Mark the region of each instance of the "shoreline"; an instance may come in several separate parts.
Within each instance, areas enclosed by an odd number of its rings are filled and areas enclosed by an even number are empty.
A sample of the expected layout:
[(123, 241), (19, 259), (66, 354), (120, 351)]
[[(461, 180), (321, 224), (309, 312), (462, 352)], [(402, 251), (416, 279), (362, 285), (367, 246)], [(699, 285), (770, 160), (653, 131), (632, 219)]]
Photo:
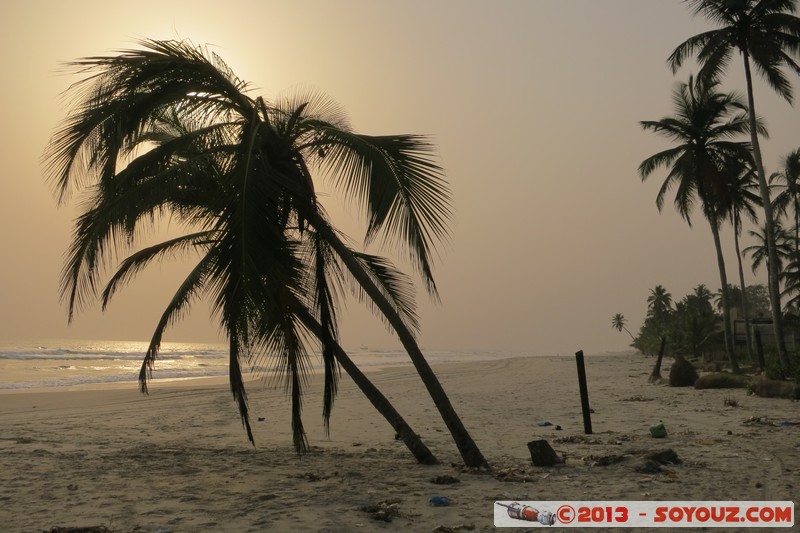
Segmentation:
[[(125, 380), (85, 382), (65, 385), (44, 385), (24, 387), (0, 387), (0, 395), (48, 392), (61, 392), (134, 388), (138, 389), (138, 382), (135, 378)], [(155, 377), (149, 381), (150, 386), (172, 386), (185, 387), (228, 384), (228, 373), (204, 376), (176, 377), (159, 378), (157, 368), (154, 372)], [(456, 364), (466, 364), (509, 359), (523, 359), (574, 358), (572, 354), (560, 353), (556, 354), (544, 353), (521, 354), (510, 352), (507, 357), (495, 357), (483, 359), (476, 359), (466, 362), (454, 360), (428, 362), (433, 366)], [(359, 366), (363, 373), (368, 374), (398, 367), (405, 367), (414, 368), (410, 359), (400, 362), (373, 363)], [(268, 380), (269, 372), (252, 371), (243, 375), (246, 383)], [(586, 354), (586, 358), (637, 356), (637, 352), (623, 352), (616, 351), (596, 354)], [(310, 375), (317, 375), (323, 372), (323, 366), (316, 364), (308, 367)], [(435, 352), (441, 353), (445, 351), (439, 350)], [(460, 352), (452, 351), (453, 355)]]
[[(6, 481), (0, 488), (0, 519), (9, 530), (40, 531), (54, 527), (104, 525), (113, 531), (169, 529), (179, 531), (430, 531), (437, 527), (475, 526), (471, 531), (493, 531), (494, 500), (721, 500), (779, 501), (792, 499), (800, 470), (800, 426), (784, 427), (758, 421), (778, 422), (798, 418), (797, 402), (748, 396), (743, 389), (699, 390), (647, 384), (653, 360), (649, 356), (597, 356), (585, 358), (594, 434), (584, 435), (574, 358), (558, 356), (432, 365), (461, 419), (493, 468), (489, 474), (463, 470), (457, 449), (412, 366), (388, 367), (368, 375), (440, 460), (438, 466), (420, 466), (347, 376), (343, 375), (327, 435), (321, 417), (321, 379), (312, 375), (303, 404), (303, 419), (312, 451), (299, 458), (292, 448), (289, 401), (282, 390), (249, 383), (248, 395), (256, 447), (247, 442), (228, 384), (157, 384), (146, 397), (135, 388), (6, 394), (0, 403), (0, 465)], [(635, 471), (645, 452), (671, 447), (682, 461), (652, 476)], [(545, 438), (566, 462), (556, 467), (533, 467), (526, 442)], [(389, 522), (375, 520), (363, 508), (393, 504), (398, 514)], [(661, 419), (669, 431), (666, 439), (652, 439), (647, 429)], [(432, 496), (447, 496), (453, 504), (445, 508), (429, 505)], [(442, 485), (431, 482), (438, 476), (456, 477), (458, 483)], [(600, 467), (598, 458), (617, 456), (620, 462)], [(726, 406), (726, 399), (736, 399), (737, 407)]]

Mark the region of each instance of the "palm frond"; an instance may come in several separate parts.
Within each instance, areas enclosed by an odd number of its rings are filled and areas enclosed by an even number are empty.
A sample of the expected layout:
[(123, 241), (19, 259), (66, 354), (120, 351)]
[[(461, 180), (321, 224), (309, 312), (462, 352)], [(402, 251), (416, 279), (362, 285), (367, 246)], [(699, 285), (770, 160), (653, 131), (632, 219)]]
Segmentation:
[(169, 109), (180, 108), (184, 114), (198, 113), (228, 121), (235, 116), (249, 117), (253, 102), (243, 94), (244, 86), (220, 61), (207, 58), (203, 53), (186, 42), (145, 40), (140, 42), (145, 50), (129, 50), (115, 56), (90, 57), (68, 64), (72, 69), (90, 76), (69, 87), (68, 92), (78, 101), (77, 108), (54, 134), (46, 152), (47, 168), (61, 202), (67, 199), (72, 188), (88, 185), (92, 179), (102, 179), (114, 174), (121, 148), (133, 143), (155, 118), (164, 115)]
[(667, 62), (674, 75), (682, 65), (686, 59), (694, 55), (697, 50), (703, 49), (708, 42), (715, 36), (717, 30), (712, 30), (689, 38), (678, 46), (668, 57)]
[(148, 392), (147, 382), (152, 376), (154, 365), (158, 355), (165, 330), (182, 316), (191, 300), (204, 291), (210, 273), (217, 258), (215, 254), (209, 253), (202, 258), (180, 285), (161, 317), (152, 336), (140, 369), (139, 376), (140, 390), (144, 393)]
[(337, 390), (340, 373), (335, 354), (335, 347), (338, 343), (338, 332), (335, 301), (337, 293), (343, 282), (342, 272), (334, 252), (320, 235), (315, 232), (308, 232), (309, 243), (306, 254), (306, 261), (310, 266), (308, 276), (309, 293), (313, 295), (313, 305), (317, 312), (321, 332), (317, 335), (321, 344), (324, 375), (323, 416), (326, 434), (330, 431), (330, 418)]
[[(308, 158), (325, 168), (336, 186), (348, 196), (355, 199), (366, 210), (367, 222), (365, 241), (369, 242), (380, 234), (389, 244), (406, 249), (413, 264), (420, 273), (429, 293), (436, 298), (437, 292), (432, 270), (431, 256), (435, 242), (446, 241), (449, 237), (449, 225), (452, 218), (451, 197), (442, 169), (433, 159), (433, 148), (424, 137), (415, 135), (377, 136), (359, 135), (332, 127), (323, 123), (311, 122), (318, 139), (307, 147)], [(321, 148), (325, 154), (324, 158), (317, 155)]]
[(135, 252), (123, 261), (115, 274), (111, 277), (101, 295), (101, 303), (104, 310), (118, 287), (130, 281), (132, 277), (147, 266), (151, 261), (167, 254), (174, 254), (195, 249), (198, 243), (213, 236), (213, 232), (207, 231), (202, 231), (177, 237)]
[(249, 441), (254, 445), (255, 443), (254, 438), (249, 420), (249, 410), (246, 391), (239, 361), (242, 356), (240, 342), (238, 334), (241, 331), (237, 329), (228, 331), (234, 335), (229, 335), (229, 380), (233, 397), (238, 407), (243, 426), (246, 431)]
[[(387, 299), (409, 329), (415, 332), (419, 331), (419, 321), (416, 313), (415, 294), (413, 282), (399, 270), (395, 268), (389, 260), (383, 257), (352, 251), (353, 255)], [(361, 292), (360, 287), (356, 286), (359, 299), (363, 302), (369, 302), (367, 295)]]

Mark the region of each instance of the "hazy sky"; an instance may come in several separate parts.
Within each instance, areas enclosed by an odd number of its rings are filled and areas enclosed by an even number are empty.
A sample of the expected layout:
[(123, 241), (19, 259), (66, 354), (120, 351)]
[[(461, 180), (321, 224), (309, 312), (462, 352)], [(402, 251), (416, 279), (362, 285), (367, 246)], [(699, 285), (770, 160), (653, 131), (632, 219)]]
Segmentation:
[[(634, 333), (642, 321), (649, 288), (662, 283), (677, 300), (701, 282), (717, 291), (719, 280), (711, 234), (699, 211), (690, 230), (669, 202), (659, 215), (654, 200), (665, 174), (660, 172), (642, 184), (635, 169), (642, 160), (669, 144), (641, 130), (637, 122), (670, 114), (673, 83), (688, 80), (691, 65), (674, 77), (664, 62), (676, 44), (710, 27), (702, 19), (691, 19), (686, 5), (676, 0), (391, 1), (156, 1), (119, 2), (76, 0), (68, 2), (30, 1), (5, 4), (0, 29), (0, 55), (4, 76), (0, 91), (0, 239), (4, 252), (0, 267), (0, 341), (52, 338), (147, 340), (186, 265), (156, 265), (120, 293), (104, 315), (95, 307), (81, 314), (70, 327), (58, 295), (59, 273), (78, 205), (57, 206), (43, 174), (41, 156), (52, 131), (68, 110), (58, 96), (75, 79), (59, 72), (60, 62), (134, 46), (137, 38), (187, 38), (198, 44), (208, 44), (265, 99), (298, 85), (317, 87), (344, 106), (355, 129), (364, 133), (422, 133), (434, 136), (453, 191), (456, 215), (451, 242), (444, 246), (436, 268), (443, 304), (433, 305), (420, 295), (423, 348), (509, 350), (524, 352), (598, 352), (627, 348), (629, 337), (610, 328), (611, 315), (624, 312)], [(765, 118), (772, 137), (763, 145), (767, 173), (777, 170), (779, 157), (800, 146), (800, 112), (779, 98), (759, 79), (756, 88), (757, 111)], [(342, 314), (342, 342), (346, 346), (392, 347), (398, 345), (382, 324), (352, 300)], [(221, 338), (204, 305), (196, 305), (189, 317), (167, 333), (167, 341), (213, 341)], [(357, 219), (342, 218), (342, 204), (331, 203), (331, 212), (357, 240)], [(744, 89), (738, 61), (723, 85), (728, 90)], [(727, 226), (722, 235), (733, 277), (732, 234)], [(765, 282), (765, 272), (754, 277), (747, 268), (747, 282)]]

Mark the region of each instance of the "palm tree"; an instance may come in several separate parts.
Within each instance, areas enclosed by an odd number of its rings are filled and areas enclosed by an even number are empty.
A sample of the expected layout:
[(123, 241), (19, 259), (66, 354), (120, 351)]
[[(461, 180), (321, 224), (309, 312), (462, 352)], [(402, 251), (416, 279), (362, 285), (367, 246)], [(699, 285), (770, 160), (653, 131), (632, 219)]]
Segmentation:
[(800, 19), (793, 15), (797, 7), (795, 0), (689, 0), (694, 15), (701, 14), (719, 27), (691, 37), (678, 46), (667, 60), (675, 73), (686, 59), (695, 54), (701, 67), (699, 77), (705, 81), (715, 80), (727, 70), (733, 50), (738, 50), (743, 60), (748, 101), (751, 141), (765, 217), (770, 273), (770, 296), (772, 307), (772, 317), (779, 354), (783, 364), (788, 368), (790, 363), (783, 334), (777, 266), (778, 262), (776, 244), (772, 226), (774, 220), (768, 185), (762, 159), (759, 140), (751, 70), (751, 63), (777, 93), (791, 104), (792, 100), (791, 84), (782, 72), (782, 67), (788, 67), (800, 75), (800, 67), (796, 59), (800, 54)]
[(718, 316), (714, 314), (711, 304), (712, 295), (708, 290), (706, 286), (701, 284), (694, 289), (694, 293), (686, 296), (677, 304), (673, 317), (675, 338), (673, 342), (678, 353), (686, 353), (700, 358), (709, 347), (712, 339), (718, 331)]
[(736, 253), (740, 289), (740, 305), (745, 328), (745, 340), (748, 356), (752, 361), (752, 343), (749, 324), (749, 311), (746, 296), (747, 289), (744, 278), (743, 258), (739, 240), (742, 230), (742, 214), (744, 214), (753, 222), (757, 221), (755, 206), (760, 204), (761, 199), (757, 192), (757, 178), (751, 161), (741, 161), (738, 167), (734, 166), (730, 169), (733, 177), (728, 193), (730, 217), (734, 232), (734, 245)]
[(784, 311), (791, 311), (800, 308), (800, 253), (793, 250), (790, 255), (786, 269), (781, 272), (781, 278), (784, 287), (781, 295), (789, 298), (784, 301)]
[(784, 302), (784, 309), (797, 308), (800, 301), (800, 148), (784, 157), (783, 168), (770, 176), (770, 183), (783, 183), (783, 189), (775, 198), (774, 204), (776, 212), (786, 216), (790, 204), (792, 208), (794, 225), (794, 247), (785, 271), (780, 274), (784, 284), (784, 289), (780, 296), (790, 296), (791, 300)]
[(626, 326), (626, 320), (623, 314), (617, 312), (612, 318), (612, 327), (620, 332), (624, 330), (628, 333), (632, 340), (635, 342), (635, 338)]
[(105, 303), (117, 287), (154, 258), (189, 249), (200, 252), (200, 260), (177, 291), (157, 326), (140, 373), (143, 391), (166, 327), (183, 314), (192, 300), (207, 294), (229, 340), (231, 389), (251, 439), (241, 366), (270, 356), (292, 396), (293, 432), (298, 451), (306, 448), (300, 413), (309, 334), (321, 343), (326, 377), (324, 416), (329, 415), (336, 386), (336, 357), (341, 361), (336, 324), (336, 300), (348, 284), (393, 328), (411, 357), (468, 466), (488, 466), (418, 347), (413, 332), (418, 327), (413, 302), (413, 285), (384, 259), (355, 251), (346, 244), (318, 202), (313, 178), (321, 174), (364, 207), (367, 217), (366, 241), (379, 238), (406, 251), (432, 296), (437, 296), (430, 258), (435, 240), (447, 239), (451, 200), (442, 170), (433, 159), (433, 148), (423, 137), (411, 135), (371, 136), (353, 133), (339, 107), (314, 94), (299, 94), (274, 103), (248, 96), (246, 85), (217, 57), (185, 42), (148, 40), (140, 43), (145, 50), (127, 50), (116, 56), (84, 58), (71, 65), (89, 76), (70, 89), (82, 100), (52, 139), (47, 157), (60, 202), (66, 201), (74, 188), (94, 184), (92, 203), (78, 220), (61, 283), (70, 316), (96, 293), (108, 251), (132, 246), (142, 225), (165, 213), (197, 230), (129, 256), (102, 295)]
[(784, 188), (775, 198), (773, 202), (773, 207), (777, 211), (778, 216), (787, 214), (788, 208), (791, 204), (794, 224), (794, 248), (795, 252), (800, 251), (800, 148), (785, 156), (784, 160), (783, 169), (771, 175), (769, 180), (770, 184), (782, 182)]
[(679, 145), (646, 158), (638, 167), (643, 182), (659, 167), (669, 167), (669, 173), (657, 195), (656, 204), (660, 212), (663, 207), (666, 194), (674, 185), (677, 189), (674, 204), (681, 215), (691, 227), (690, 212), (697, 198), (710, 225), (715, 245), (723, 295), (725, 340), (726, 353), (734, 371), (739, 371), (733, 346), (730, 322), (730, 306), (727, 294), (727, 279), (719, 232), (719, 228), (725, 215), (731, 177), (728, 169), (731, 164), (749, 158), (749, 147), (747, 143), (728, 139), (747, 132), (749, 126), (743, 105), (735, 95), (716, 92), (717, 82), (706, 83), (700, 80), (695, 83), (690, 76), (689, 84), (679, 83), (673, 95), (676, 115), (656, 121), (644, 121), (640, 123), (644, 129), (669, 138)]
[(647, 315), (661, 322), (669, 313), (672, 307), (672, 296), (663, 286), (659, 284), (652, 289), (647, 299), (648, 312)]
[(698, 284), (693, 290), (694, 294), (690, 295), (698, 299), (698, 301), (706, 302), (710, 303), (711, 299), (713, 298), (713, 294), (711, 292), (705, 284)]
[[(750, 237), (756, 240), (756, 244), (747, 247), (742, 250), (742, 256), (751, 256), (751, 268), (755, 275), (762, 264), (766, 264), (768, 279), (772, 270), (769, 266), (769, 262), (767, 240), (767, 229), (765, 225), (756, 230), (748, 230)], [(779, 220), (773, 224), (775, 235), (775, 240), (777, 253), (777, 272), (783, 271), (783, 266), (790, 256), (793, 251), (792, 237), (790, 233), (783, 228)]]

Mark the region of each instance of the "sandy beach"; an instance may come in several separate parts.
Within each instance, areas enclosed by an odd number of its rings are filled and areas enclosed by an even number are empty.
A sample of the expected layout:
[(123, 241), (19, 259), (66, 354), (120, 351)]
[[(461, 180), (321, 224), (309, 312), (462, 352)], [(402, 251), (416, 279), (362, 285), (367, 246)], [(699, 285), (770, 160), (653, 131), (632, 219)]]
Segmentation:
[[(800, 487), (800, 426), (779, 426), (782, 421), (800, 421), (798, 402), (748, 396), (744, 390), (699, 390), (647, 384), (653, 358), (631, 355), (588, 356), (586, 362), (594, 434), (584, 435), (574, 358), (566, 357), (530, 357), (464, 364), (451, 362), (434, 367), (464, 423), (494, 469), (489, 473), (465, 472), (457, 451), (412, 366), (370, 370), (369, 375), (442, 462), (437, 466), (420, 466), (345, 374), (327, 438), (321, 418), (321, 378), (312, 378), (303, 413), (313, 452), (299, 458), (292, 449), (288, 402), (282, 392), (257, 381), (248, 385), (256, 448), (248, 443), (227, 386), (218, 380), (159, 384), (143, 397), (132, 383), (97, 390), (18, 392), (0, 395), (0, 522), (4, 531), (34, 532), (69, 526), (105, 526), (113, 531), (233, 531), (476, 531), (492, 531), (494, 500), (795, 500), (795, 515)], [(526, 442), (546, 438), (567, 463), (552, 467), (533, 467)], [(646, 453), (671, 448), (683, 462), (654, 475), (635, 471)], [(374, 519), (365, 509), (383, 502), (395, 511), (391, 523)], [(647, 428), (662, 419), (669, 433), (665, 439), (652, 439)], [(451, 505), (437, 508), (428, 502), (434, 496), (448, 496)], [(432, 483), (437, 476), (452, 476), (460, 482), (449, 484)], [(624, 456), (620, 462), (601, 467), (603, 456)]]

